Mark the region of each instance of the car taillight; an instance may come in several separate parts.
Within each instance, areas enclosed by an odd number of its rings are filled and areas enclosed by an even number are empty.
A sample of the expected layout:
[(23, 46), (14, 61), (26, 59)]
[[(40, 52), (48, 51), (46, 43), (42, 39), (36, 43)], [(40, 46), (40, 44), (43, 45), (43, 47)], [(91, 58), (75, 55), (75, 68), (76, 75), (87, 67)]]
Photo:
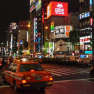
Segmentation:
[(53, 77), (50, 77), (50, 81), (53, 81)]
[(31, 69), (31, 72), (34, 72), (34, 69)]
[(22, 80), (22, 83), (25, 84), (26, 82), (26, 80)]

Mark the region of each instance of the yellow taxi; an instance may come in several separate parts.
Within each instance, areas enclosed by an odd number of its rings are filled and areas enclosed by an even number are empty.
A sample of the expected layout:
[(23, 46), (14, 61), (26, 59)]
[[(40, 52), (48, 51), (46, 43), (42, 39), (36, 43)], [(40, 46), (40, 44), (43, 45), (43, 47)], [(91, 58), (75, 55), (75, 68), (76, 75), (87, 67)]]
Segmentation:
[(51, 74), (52, 73), (47, 72), (44, 70), (43, 69), (39, 63), (37, 62), (28, 61), (24, 62), (25, 61), (21, 61), (17, 62), (15, 61), (9, 65), (8, 68), (3, 71), (3, 73), (4, 83), (8, 83), (14, 86), (14, 89), (16, 92), (20, 89), (35, 88), (41, 88), (39, 89), (43, 90), (46, 88), (44, 87), (52, 86), (53, 82), (53, 78)]

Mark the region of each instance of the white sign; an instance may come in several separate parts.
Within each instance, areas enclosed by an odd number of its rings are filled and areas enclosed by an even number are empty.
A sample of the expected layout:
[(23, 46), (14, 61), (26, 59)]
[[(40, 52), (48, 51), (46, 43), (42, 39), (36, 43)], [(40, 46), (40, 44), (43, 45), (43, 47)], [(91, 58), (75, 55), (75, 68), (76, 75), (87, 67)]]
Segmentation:
[(63, 14), (64, 16), (64, 10), (63, 5), (58, 3), (57, 6), (57, 8), (55, 8), (55, 13), (58, 14)]
[(62, 26), (56, 26), (54, 29), (54, 37), (57, 38), (69, 38), (69, 33), (72, 29), (72, 26), (66, 25)]
[(80, 43), (84, 42), (85, 43), (91, 42), (90, 41), (90, 36), (86, 36), (84, 37), (80, 37)]

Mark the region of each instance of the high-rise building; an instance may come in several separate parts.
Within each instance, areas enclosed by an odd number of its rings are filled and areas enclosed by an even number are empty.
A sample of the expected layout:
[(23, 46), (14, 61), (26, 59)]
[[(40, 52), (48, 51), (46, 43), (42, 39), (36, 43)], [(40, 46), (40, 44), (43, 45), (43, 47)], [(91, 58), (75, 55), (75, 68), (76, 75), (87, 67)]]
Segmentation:
[(80, 45), (80, 49), (81, 57), (92, 57), (92, 26), (93, 22), (92, 13), (92, 1), (94, 1), (94, 0), (79, 0), (79, 37), (80, 35), (79, 39)]
[[(30, 54), (28, 50), (28, 21), (19, 21), (18, 26), (17, 40), (17, 46), (18, 50), (17, 48), (17, 54), (22, 55), (23, 54), (27, 55)], [(23, 51), (23, 52), (22, 53), (22, 51)]]
[(17, 48), (17, 37), (18, 27), (16, 23), (17, 22), (11, 22), (7, 32), (7, 40), (6, 44), (7, 42), (7, 47), (6, 47), (8, 55), (16, 55), (17, 53), (16, 54)]
[(43, 27), (44, 23), (43, 25), (44, 17), (45, 12), (46, 14), (46, 8), (47, 4), (51, 1), (49, 0), (30, 0), (30, 21), (31, 25), (30, 34), (30, 52), (36, 56), (34, 57), (38, 56), (38, 58), (40, 54), (41, 56), (43, 52), (42, 53), (42, 49), (44, 44), (44, 36), (43, 33), (44, 35), (43, 31), (44, 25)]

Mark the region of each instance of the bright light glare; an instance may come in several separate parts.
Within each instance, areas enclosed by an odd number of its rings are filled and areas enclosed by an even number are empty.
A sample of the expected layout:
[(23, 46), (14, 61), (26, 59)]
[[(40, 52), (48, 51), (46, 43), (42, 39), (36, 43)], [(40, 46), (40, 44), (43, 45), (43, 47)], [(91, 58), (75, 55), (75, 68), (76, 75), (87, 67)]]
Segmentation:
[(46, 26), (45, 29), (48, 29), (48, 26)]

